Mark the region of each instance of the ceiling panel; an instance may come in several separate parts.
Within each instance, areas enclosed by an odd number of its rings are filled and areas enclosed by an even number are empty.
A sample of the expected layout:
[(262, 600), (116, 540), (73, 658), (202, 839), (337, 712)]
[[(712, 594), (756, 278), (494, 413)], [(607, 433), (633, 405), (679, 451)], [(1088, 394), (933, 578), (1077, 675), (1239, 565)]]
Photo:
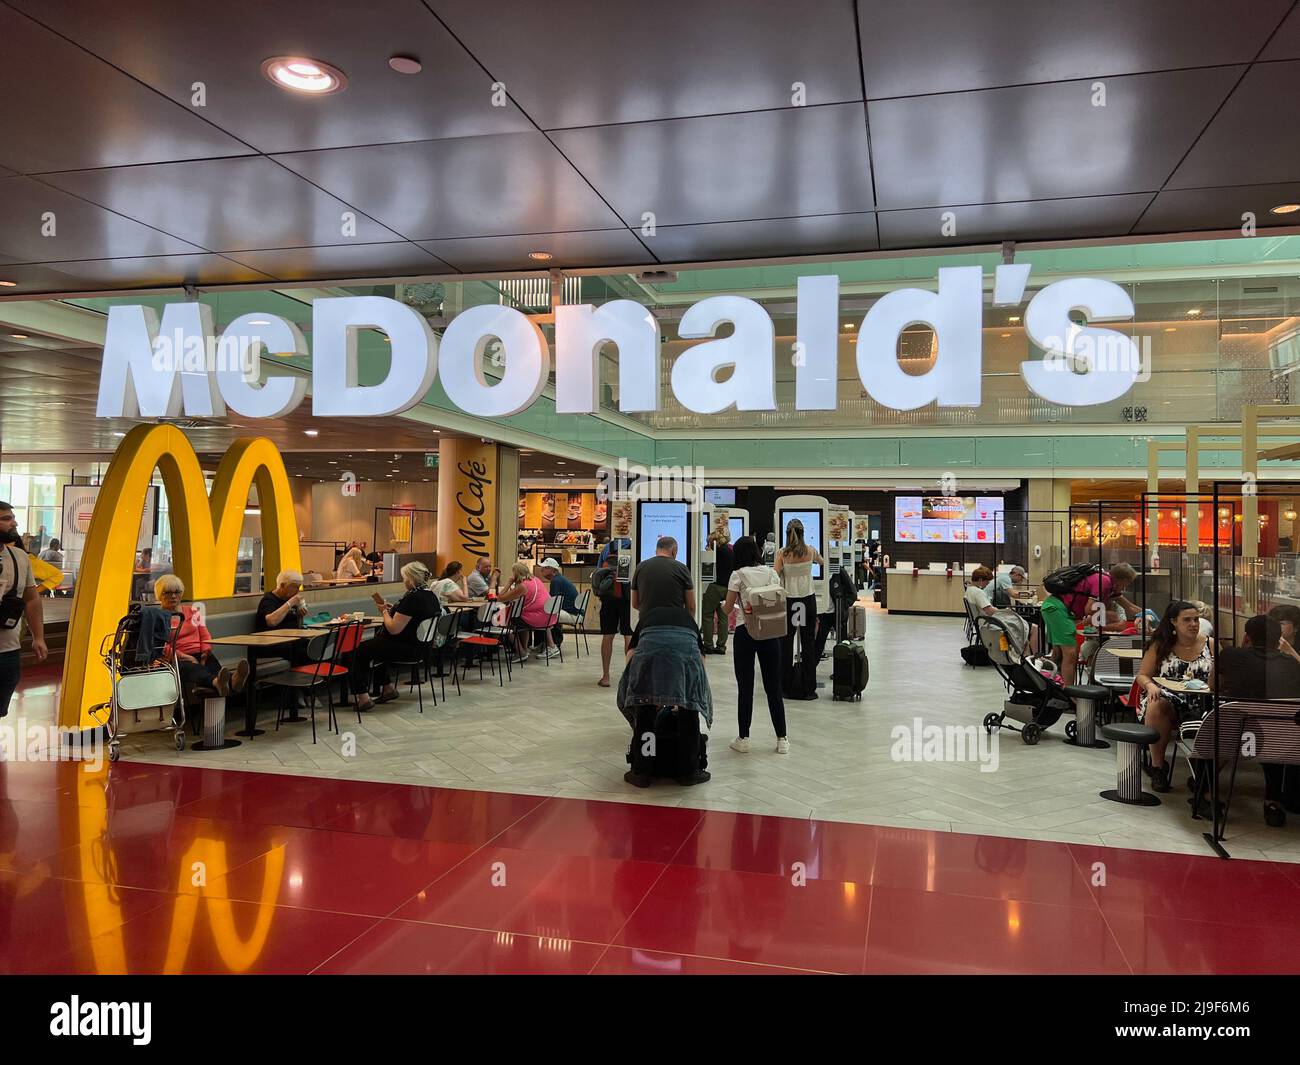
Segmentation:
[(34, 179), (23, 177), (0, 178), (0, 252), (11, 262), (46, 262), (101, 258), (113, 256), (144, 256), (199, 252), (201, 248), (87, 202)]
[(240, 284), (268, 282), (274, 278), (215, 254), (200, 254), (90, 260), (32, 265), (7, 265), (0, 269), (4, 280), (16, 281), (16, 286), (3, 289), (5, 295), (46, 294), (172, 287), (200, 283)]
[(0, 70), (0, 162), (16, 172), (31, 173), (249, 153), (249, 147), (187, 109), (169, 101), (109, 65), (8, 7), (0, 5), (0, 41), (4, 42)]
[(659, 226), (653, 235), (642, 238), (659, 261), (664, 263), (774, 257), (789, 255), (865, 252), (877, 249), (876, 214), (867, 213), (827, 215), (676, 226)]
[[(132, 0), (129, 19), (119, 5), (95, 0), (13, 0), (15, 5), (188, 109), (197, 81), (206, 87), (205, 117), (264, 153), (525, 130), (533, 127), (514, 105), (494, 106), (492, 80), (419, 0), (368, 0), (360, 11), (354, 4), (332, 4), (311, 0), (232, 0), (204, 5), (180, 4), (170, 0)], [(272, 85), (259, 71), (263, 59), (284, 54), (309, 56), (331, 63), (348, 77), (347, 90), (333, 97), (316, 99), (288, 94)], [(416, 56), (424, 66), (418, 75), (402, 75), (390, 69), (386, 60), (395, 53)]]
[[(462, 272), (535, 270), (541, 268), (583, 268), (615, 263), (622, 265), (650, 264), (656, 261), (636, 235), (625, 229), (457, 239), (422, 242), (421, 246)], [(529, 252), (548, 252), (555, 258), (543, 262), (528, 259)]]
[(1182, 188), (1282, 182), (1300, 177), (1300, 140), (1293, 133), (1300, 121), (1300, 61), (1258, 64), (1249, 71), (1169, 181), (1169, 188)]
[(241, 251), (229, 253), (231, 259), (282, 280), (293, 281), (390, 276), (406, 276), (447, 273), (451, 269), (448, 264), (409, 242), (397, 242)]
[(1221, 67), (1105, 79), (1105, 106), (1094, 106), (1095, 92), (1088, 80), (871, 102), (869, 107), (878, 198), (881, 208), (913, 208), (1152, 191), (1159, 189), (1241, 75), (1242, 67)]
[(1293, 6), (1291, 11), (1277, 30), (1260, 57), (1261, 60), (1300, 59), (1300, 7)]
[(646, 213), (653, 213), (656, 226), (805, 215), (854, 213), (872, 209), (873, 197), (863, 104), (851, 103), (720, 116), (566, 130), (551, 134), (559, 148), (617, 210), (629, 227), (642, 228)]
[[(882, 247), (888, 248), (908, 248), (920, 245), (949, 246), (996, 243), (1004, 240), (1043, 239), (1074, 239), (1128, 232), (1151, 200), (1151, 193), (1126, 195), (961, 206), (956, 208), (881, 212), (879, 216)], [(954, 231), (945, 235), (945, 216), (951, 214)]]
[(346, 203), (341, 202), (266, 157), (248, 157), (53, 174), (44, 179), (58, 187), (212, 251), (332, 245), (353, 239), (358, 243), (397, 241), (400, 237)]
[(1073, 0), (1069, 3), (1045, 3), (1041, 0), (1000, 0), (995, 4), (955, 0), (857, 0), (867, 96), (871, 99), (949, 92), (1252, 61), (1291, 6), (1293, 0), (1257, 0), (1248, 4), (1224, 3), (1220, 0)]
[(504, 19), (499, 8), (476, 0), (429, 0), (433, 9), (543, 129), (662, 119), (789, 107), (798, 82), (805, 86), (804, 102), (818, 104), (862, 99), (852, 4), (847, 0), (819, 0), (813, 17), (793, 18), (789, 0), (723, 0), (706, 4), (693, 0), (662, 0), (650, 6), (597, 0), (548, 0), (543, 4), (515, 5)]
[(1300, 203), (1300, 181), (1277, 184), (1182, 190), (1167, 190), (1158, 194), (1134, 230), (1139, 233), (1156, 233), (1205, 229), (1241, 229), (1247, 220), (1242, 217), (1248, 212), (1253, 213), (1256, 228), (1275, 226), (1295, 226), (1296, 214), (1276, 215), (1269, 213), (1272, 207), (1288, 203)]
[(542, 133), (532, 132), (282, 155), (275, 159), (412, 240), (571, 231), (621, 227), (619, 220)]

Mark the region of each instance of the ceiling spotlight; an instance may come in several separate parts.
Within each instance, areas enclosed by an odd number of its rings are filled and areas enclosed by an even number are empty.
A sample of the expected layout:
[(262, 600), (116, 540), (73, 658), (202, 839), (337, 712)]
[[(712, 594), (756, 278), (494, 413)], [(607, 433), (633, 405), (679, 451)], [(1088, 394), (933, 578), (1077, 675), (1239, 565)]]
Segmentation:
[(294, 56), (275, 56), (264, 61), (261, 68), (264, 76), (278, 86), (292, 92), (316, 96), (334, 93), (346, 87), (347, 79), (341, 71), (329, 64), (310, 58)]
[(556, 460), (557, 465), (558, 464), (567, 464), (565, 460)]
[(16, 334), (10, 334), (10, 338), (17, 340), (25, 340), (30, 338), (27, 334)]
[(1164, 331), (1168, 333), (1176, 332), (1176, 327), (1166, 327)]
[(338, 460), (328, 460), (329, 465), (330, 464), (338, 464)]
[(420, 61), (412, 56), (397, 54), (390, 57), (388, 64), (391, 69), (400, 74), (412, 75), (417, 74), (423, 69)]
[(846, 330), (850, 330), (854, 329), (854, 324), (850, 322), (846, 322), (848, 323), (844, 323), (843, 328)]
[(1281, 215), (1294, 213), (1300, 210), (1300, 204), (1296, 203), (1284, 203), (1271, 208), (1270, 213)]
[(1200, 308), (1191, 308), (1185, 313), (1191, 317), (1199, 316), (1202, 312)]
[(1016, 315), (1012, 315), (1008, 317), (1008, 322), (1013, 324), (1021, 322), (1020, 316)]
[(120, 438), (126, 435), (124, 432), (115, 431), (111, 434), (115, 437), (119, 437)]
[(554, 258), (553, 254), (543, 251), (536, 251), (528, 253), (528, 257), (533, 260), (541, 262), (545, 262), (550, 261)]
[(270, 325), (270, 321), (266, 319), (251, 319), (248, 323), (249, 325), (258, 326)]
[(305, 430), (304, 432), (306, 436), (313, 437), (318, 436), (318, 430)]
[(16, 287), (17, 282), (10, 280), (0, 280), (0, 287)]

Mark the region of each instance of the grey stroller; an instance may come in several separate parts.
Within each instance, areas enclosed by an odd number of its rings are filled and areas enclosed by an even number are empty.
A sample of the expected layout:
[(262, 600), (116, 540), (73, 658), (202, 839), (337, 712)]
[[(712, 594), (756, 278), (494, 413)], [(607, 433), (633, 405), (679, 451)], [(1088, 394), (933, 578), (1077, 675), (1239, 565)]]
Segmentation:
[[(1005, 681), (1009, 694), (1001, 713), (988, 713), (982, 721), (990, 735), (995, 729), (1004, 728), (1019, 732), (1027, 745), (1036, 744), (1044, 731), (1056, 723), (1063, 714), (1074, 711), (1073, 702), (1062, 687), (1042, 672), (1040, 666), (1044, 664), (1027, 653), (1028, 624), (1011, 609), (990, 615), (979, 615), (976, 621), (977, 633), (993, 664)], [(1066, 735), (1073, 736), (1074, 721), (1066, 726)], [(1007, 723), (1008, 717), (1019, 723), (1019, 727)]]

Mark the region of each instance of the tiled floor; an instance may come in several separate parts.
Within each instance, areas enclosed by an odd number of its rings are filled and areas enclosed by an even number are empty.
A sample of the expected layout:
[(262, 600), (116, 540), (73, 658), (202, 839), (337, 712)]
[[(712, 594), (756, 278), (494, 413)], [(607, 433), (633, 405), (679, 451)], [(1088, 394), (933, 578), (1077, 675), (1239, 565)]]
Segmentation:
[(0, 972), (21, 973), (1006, 973), (1294, 972), (1300, 969), (1297, 866), (762, 815), (128, 762), (95, 770), (71, 762), (0, 762)]
[[(1062, 721), (1034, 748), (1009, 731), (994, 736), (995, 763), (969, 756), (954, 760), (906, 761), (895, 756), (924, 749), (909, 741), (916, 727), (978, 726), (985, 714), (1002, 706), (1003, 686), (994, 670), (965, 667), (958, 656), (962, 624), (956, 619), (890, 616), (873, 609), (867, 622), (871, 680), (861, 703), (833, 702), (826, 688), (817, 702), (787, 704), (792, 752), (779, 757), (761, 696), (756, 710), (753, 751), (743, 756), (727, 749), (735, 734), (735, 685), (731, 656), (707, 659), (717, 716), (709, 747), (712, 782), (688, 790), (666, 783), (641, 792), (622, 781), (629, 733), (610, 690), (596, 687), (596, 658), (532, 664), (503, 689), (494, 678), (465, 680), (463, 693), (419, 714), (410, 695), (364, 717), (343, 716), (344, 738), (324, 732), (313, 746), (307, 724), (290, 725), (225, 752), (176, 754), (165, 735), (144, 734), (127, 741), (123, 756), (134, 760), (562, 797), (598, 799), (1055, 841), (1204, 854), (1206, 822), (1192, 820), (1182, 780), (1157, 808), (1129, 808), (1103, 800), (1098, 793), (1115, 785), (1115, 751), (1077, 749), (1063, 743)], [(1300, 862), (1300, 816), (1283, 829), (1268, 829), (1262, 819), (1262, 775), (1254, 766), (1242, 771), (1228, 829), (1228, 847), (1234, 857)], [(49, 688), (28, 692), (27, 713), (40, 717), (50, 706)], [(829, 662), (823, 662), (819, 674), (829, 679)]]

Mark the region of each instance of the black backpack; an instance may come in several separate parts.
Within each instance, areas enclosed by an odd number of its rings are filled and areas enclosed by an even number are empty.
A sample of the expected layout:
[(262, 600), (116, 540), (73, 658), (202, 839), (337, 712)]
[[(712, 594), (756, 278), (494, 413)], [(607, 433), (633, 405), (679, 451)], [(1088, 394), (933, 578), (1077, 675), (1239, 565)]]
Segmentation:
[(606, 566), (593, 571), (591, 582), (591, 588), (596, 597), (602, 600), (612, 598), (616, 595), (616, 576), (613, 568)]
[(1094, 574), (1100, 572), (1101, 567), (1095, 564), (1076, 564), (1055, 570), (1046, 575), (1043, 581), (1044, 586), (1049, 593), (1058, 597), (1072, 593), (1081, 581)]

